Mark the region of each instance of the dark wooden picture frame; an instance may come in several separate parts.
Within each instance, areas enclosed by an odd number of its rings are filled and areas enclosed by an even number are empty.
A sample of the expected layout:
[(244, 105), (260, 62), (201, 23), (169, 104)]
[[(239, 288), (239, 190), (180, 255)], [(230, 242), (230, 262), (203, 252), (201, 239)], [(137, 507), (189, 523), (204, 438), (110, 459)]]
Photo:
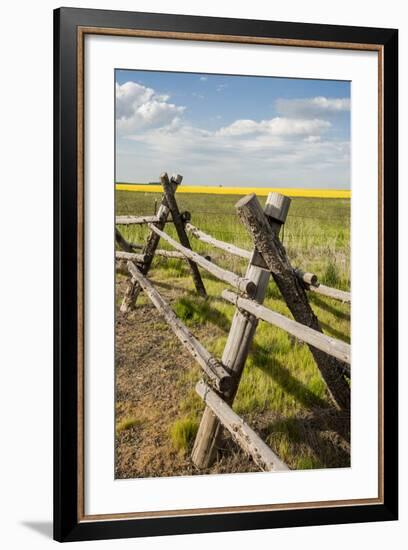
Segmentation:
[[(398, 32), (393, 29), (369, 28), (127, 12), (61, 8), (54, 12), (54, 335), (54, 538), (59, 541), (66, 541), (271, 528), (281, 527), (396, 520), (398, 511), (397, 397), (398, 393), (397, 352), (397, 286), (398, 212), (397, 208), (398, 122)], [(85, 34), (97, 34), (260, 44), (285, 45), (295, 47), (334, 48), (377, 51), (379, 63), (378, 95), (379, 99), (379, 162), (378, 169), (379, 191), (379, 335), (379, 498), (336, 502), (295, 503), (284, 505), (195, 510), (178, 510), (166, 513), (135, 514), (91, 517), (84, 514), (83, 437), (83, 394), (84, 226), (83, 197), (84, 190), (83, 109), (83, 46)]]

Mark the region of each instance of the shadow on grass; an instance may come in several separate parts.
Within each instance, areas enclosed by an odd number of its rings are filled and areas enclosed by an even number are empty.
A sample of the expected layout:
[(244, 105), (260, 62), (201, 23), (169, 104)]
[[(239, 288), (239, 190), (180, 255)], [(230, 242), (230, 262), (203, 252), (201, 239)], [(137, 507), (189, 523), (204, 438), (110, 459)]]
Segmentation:
[[(173, 278), (171, 283), (167, 283), (163, 281), (155, 280), (152, 281), (155, 286), (161, 287), (167, 290), (179, 290), (191, 296), (203, 298), (199, 296), (199, 295), (194, 287), (194, 283), (192, 278), (189, 273), (186, 276), (182, 275)], [(216, 277), (206, 273), (205, 277), (202, 277), (205, 288), (206, 286), (206, 281), (213, 282), (220, 282), (220, 280)], [(177, 282), (178, 278), (181, 281), (185, 280), (185, 278), (189, 278), (192, 288), (189, 288), (184, 285), (178, 285)], [(207, 298), (214, 298), (215, 296), (208, 295)], [(226, 283), (226, 287), (228, 286)]]
[[(294, 397), (300, 403), (305, 407), (311, 409), (318, 407), (322, 409), (330, 407), (329, 403), (318, 396), (292, 374), (289, 369), (276, 359), (271, 351), (252, 341), (250, 353), (254, 360), (254, 364), (281, 386), (285, 391)], [(209, 322), (217, 326), (226, 333), (230, 331), (231, 322), (228, 317), (217, 309), (212, 307), (211, 302), (199, 301), (197, 300), (193, 302), (189, 299), (181, 298), (178, 303), (179, 305), (177, 313), (184, 321), (192, 320), (198, 322)]]
[(222, 312), (212, 306), (212, 301), (197, 297), (194, 301), (189, 298), (183, 297), (178, 300), (174, 307), (174, 309), (179, 318), (184, 321), (196, 323), (203, 323), (208, 322), (215, 325), (223, 331), (223, 332), (228, 333), (231, 326), (231, 320)]
[(292, 444), (304, 444), (310, 448), (317, 460), (314, 467), (321, 468), (350, 467), (350, 454), (349, 450), (350, 434), (350, 417), (348, 412), (342, 412), (332, 409), (316, 411), (305, 417), (297, 417), (278, 420), (270, 424), (261, 433), (262, 438), (272, 443), (275, 437), (286, 436)]
[(195, 289), (187, 288), (186, 287), (182, 285), (178, 285), (173, 282), (171, 283), (167, 283), (163, 281), (159, 281), (155, 280), (151, 282), (153, 282), (154, 286), (160, 287), (170, 291), (177, 290), (182, 291), (184, 295), (185, 294), (193, 297), (197, 297), (198, 295), (196, 290)]
[(276, 359), (270, 351), (257, 344), (253, 343), (250, 353), (253, 356), (256, 367), (261, 369), (264, 373), (268, 375), (284, 389), (288, 393), (292, 396), (305, 407), (310, 409), (315, 407), (326, 408), (330, 405), (314, 393), (290, 373), (289, 369)]
[(310, 293), (309, 295), (309, 299), (312, 305), (316, 305), (318, 307), (331, 314), (339, 319), (350, 320), (350, 313), (344, 312), (327, 303), (323, 300), (314, 294)]
[(349, 335), (342, 332), (336, 329), (334, 329), (331, 325), (320, 320), (319, 321), (321, 327), (325, 332), (327, 334), (333, 337), (348, 343), (350, 342), (350, 338)]

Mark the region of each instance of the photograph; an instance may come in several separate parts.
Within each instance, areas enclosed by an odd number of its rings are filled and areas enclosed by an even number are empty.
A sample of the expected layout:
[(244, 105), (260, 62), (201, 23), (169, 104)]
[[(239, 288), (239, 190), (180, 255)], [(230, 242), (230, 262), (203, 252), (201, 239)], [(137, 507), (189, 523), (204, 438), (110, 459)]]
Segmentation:
[(350, 439), (352, 378), (350, 317), (352, 308), (350, 219), (351, 211), (351, 81), (342, 80), (165, 71), (115, 68), (112, 86), (115, 104), (115, 204), (113, 268), (115, 272), (115, 434), (114, 479), (251, 473), (350, 468), (353, 450)]

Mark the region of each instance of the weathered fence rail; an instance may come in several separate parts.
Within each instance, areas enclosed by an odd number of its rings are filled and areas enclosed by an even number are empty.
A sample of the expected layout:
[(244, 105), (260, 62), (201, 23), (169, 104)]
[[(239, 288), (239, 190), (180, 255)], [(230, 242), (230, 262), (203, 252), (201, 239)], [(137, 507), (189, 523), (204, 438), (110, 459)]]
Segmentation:
[(321, 284), (317, 285), (319, 286), (310, 285), (307, 290), (309, 290), (315, 293), (320, 294), (333, 299), (346, 303), (351, 303), (351, 293), (337, 289)]
[[(263, 471), (280, 471), (290, 469), (233, 410), (232, 406), (258, 322), (262, 320), (284, 330), (309, 346), (335, 405), (341, 409), (350, 409), (350, 385), (345, 376), (350, 377), (350, 345), (324, 334), (307, 298), (306, 289), (347, 303), (351, 301), (350, 293), (319, 284), (316, 275), (293, 268), (279, 239), (280, 228), (285, 222), (291, 199), (277, 193), (270, 193), (263, 210), (254, 195), (248, 195), (236, 203), (237, 212), (253, 241), (254, 249), (250, 251), (215, 238), (194, 226), (189, 213), (180, 213), (175, 196), (176, 188), (181, 183), (182, 175), (170, 179), (165, 173), (160, 176), (165, 195), (155, 216), (116, 216), (116, 225), (145, 224), (151, 230), (145, 246), (129, 243), (116, 228), (116, 242), (124, 250), (115, 252), (119, 269), (126, 263), (130, 278), (121, 309), (126, 312), (135, 302), (138, 294), (143, 289), (175, 334), (201, 367), (208, 383), (202, 380), (196, 385), (196, 391), (206, 405), (192, 450), (192, 460), (198, 468), (207, 468), (213, 463), (220, 440), (221, 427), (225, 428), (239, 445)], [(198, 266), (235, 288), (239, 294), (224, 289), (221, 297), (235, 305), (235, 311), (221, 361), (212, 356), (181, 321), (146, 277), (155, 255), (187, 260), (198, 294), (206, 295)], [(248, 260), (248, 265), (244, 278), (213, 263), (210, 257), (199, 254), (191, 249), (187, 233), (209, 245)], [(270, 277), (274, 279), (295, 320), (286, 317), (262, 305)], [(180, 242), (169, 236), (164, 229), (169, 220), (173, 223)], [(174, 250), (158, 250), (159, 239), (165, 240)]]
[(149, 223), (158, 223), (161, 219), (156, 215), (150, 215), (148, 216), (116, 216), (115, 223), (118, 225), (137, 225)]
[(142, 263), (145, 262), (148, 257), (146, 254), (129, 252), (121, 251), (116, 251), (115, 254), (115, 258), (118, 260), (129, 260)]
[[(315, 274), (308, 272), (304, 272), (297, 268), (294, 270), (299, 279), (306, 285), (317, 286), (319, 285), (318, 278)], [(308, 286), (305, 287), (308, 288)]]
[(140, 271), (133, 263), (129, 261), (127, 266), (132, 276), (144, 290), (152, 302), (164, 317), (171, 328), (184, 346), (196, 360), (209, 378), (221, 392), (225, 391), (231, 386), (231, 377), (221, 363), (210, 354), (179, 319), (161, 296), (155, 289), (151, 283)]
[(257, 318), (269, 323), (282, 329), (293, 336), (332, 356), (337, 358), (350, 364), (350, 345), (340, 340), (333, 338), (271, 310), (251, 300), (242, 297), (228, 290), (222, 291), (222, 297), (239, 308), (253, 315)]
[(215, 238), (207, 234), (190, 223), (186, 223), (186, 228), (194, 237), (201, 241), (223, 250), (231, 254), (247, 259), (251, 259), (252, 253), (244, 249), (238, 247), (234, 245)]
[[(115, 254), (116, 259), (121, 260), (129, 260), (138, 262), (142, 262), (146, 260), (147, 255), (136, 253), (121, 251), (116, 251)], [(157, 249), (154, 255), (158, 256), (173, 259), (177, 259), (186, 260), (186, 257), (181, 252), (170, 250)], [(205, 254), (204, 258), (211, 262), (211, 256)]]

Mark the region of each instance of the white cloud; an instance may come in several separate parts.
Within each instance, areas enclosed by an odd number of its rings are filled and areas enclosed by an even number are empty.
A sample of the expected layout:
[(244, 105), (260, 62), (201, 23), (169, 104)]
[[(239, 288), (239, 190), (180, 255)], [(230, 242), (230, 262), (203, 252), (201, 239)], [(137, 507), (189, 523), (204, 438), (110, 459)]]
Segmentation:
[(177, 124), (185, 108), (169, 102), (169, 95), (158, 94), (152, 89), (131, 81), (121, 85), (116, 82), (116, 118), (117, 130), (120, 135), (130, 134), (141, 129), (147, 129), (172, 124)]
[(216, 87), (216, 91), (219, 92), (221, 92), (226, 88), (229, 86), (226, 84), (220, 84)]
[(259, 122), (252, 120), (238, 120), (226, 127), (224, 127), (217, 131), (217, 135), (230, 136), (238, 136), (252, 134), (265, 134), (278, 136), (301, 135), (314, 135), (318, 134), (331, 126), (331, 123), (325, 120), (315, 119), (310, 120), (306, 119), (294, 119), (281, 117), (277, 117), (269, 120), (263, 120)]
[(201, 76), (199, 80), (202, 81), (206, 81), (209, 79), (205, 76)]
[(321, 140), (321, 136), (317, 135), (310, 135), (306, 137), (305, 136), (304, 141), (307, 143), (315, 143), (320, 141)]
[(350, 111), (350, 98), (329, 98), (318, 96), (318, 97), (303, 99), (276, 99), (275, 106), (278, 112), (287, 116), (295, 116), (309, 118), (325, 116), (331, 116), (345, 112)]
[[(324, 132), (331, 124), (324, 124), (325, 121), (311, 121), (309, 126), (303, 121), (292, 121), (292, 125), (286, 123), (272, 124), (268, 120), (263, 124), (252, 121), (239, 121), (221, 130), (211, 131), (184, 124), (174, 127), (157, 128), (132, 136), (131, 141), (136, 142), (134, 150), (143, 151), (141, 163), (155, 174), (155, 169), (159, 173), (165, 169), (175, 170), (184, 167), (185, 174), (190, 182), (205, 184), (217, 183), (210, 174), (217, 174), (218, 183), (225, 185), (301, 185), (306, 185), (305, 172), (310, 179), (310, 185), (317, 185), (318, 181), (312, 181), (324, 178), (324, 185), (329, 185), (335, 181), (340, 188), (348, 186), (349, 152), (349, 143), (345, 141), (331, 141), (325, 138)], [(117, 178), (126, 181), (126, 177)], [(152, 181), (153, 175), (147, 180)]]

